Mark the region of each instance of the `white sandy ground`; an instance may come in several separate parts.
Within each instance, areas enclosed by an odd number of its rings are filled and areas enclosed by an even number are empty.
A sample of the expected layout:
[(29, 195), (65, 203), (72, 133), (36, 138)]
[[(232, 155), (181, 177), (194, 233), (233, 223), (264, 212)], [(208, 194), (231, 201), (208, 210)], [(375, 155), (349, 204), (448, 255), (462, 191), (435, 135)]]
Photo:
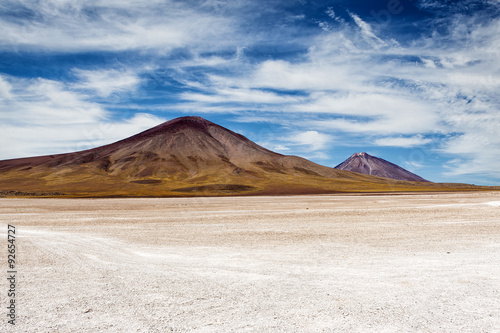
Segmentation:
[[(6, 313), (1, 315), (0, 331), (27, 332), (370, 332), (500, 332), (500, 193), (450, 194), (201, 198), (123, 199), (0, 199), (0, 228), (4, 254), (2, 275), (7, 276), (7, 224), (15, 224), (17, 232), (17, 323), (15, 331), (7, 323)], [(7, 280), (2, 277), (0, 287), (3, 313), (7, 312)]]

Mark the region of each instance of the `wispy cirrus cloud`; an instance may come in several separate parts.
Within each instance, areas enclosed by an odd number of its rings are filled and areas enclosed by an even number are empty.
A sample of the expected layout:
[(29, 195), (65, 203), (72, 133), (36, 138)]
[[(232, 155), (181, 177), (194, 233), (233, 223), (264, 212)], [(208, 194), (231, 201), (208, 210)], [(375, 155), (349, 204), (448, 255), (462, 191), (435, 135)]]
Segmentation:
[(95, 70), (88, 70), (74, 69), (74, 73), (78, 78), (78, 82), (73, 85), (73, 88), (90, 91), (102, 97), (108, 97), (115, 93), (123, 93), (135, 91), (140, 84), (141, 80), (138, 75), (130, 70), (117, 70), (113, 69)]
[[(206, 10), (175, 1), (109, 1), (97, 0), (90, 4), (75, 0), (34, 2), (26, 0), (5, 0), (0, 8), (4, 13), (0, 19), (2, 30), (0, 37), (0, 48), (19, 50), (47, 50), (63, 52), (145, 50), (156, 50), (162, 52), (167, 52), (173, 49), (193, 44), (200, 45), (208, 42), (210, 36), (218, 35), (220, 44), (225, 40), (221, 36), (231, 36), (227, 19), (211, 14)], [(196, 19), (188, 20), (189, 16)]]
[(42, 125), (62, 125), (82, 123), (92, 123), (97, 119), (104, 118), (106, 113), (104, 109), (96, 103), (86, 101), (77, 94), (67, 89), (61, 82), (45, 79), (21, 79), (3, 76), (2, 80), (8, 88), (9, 92), (0, 102), (0, 106), (2, 110), (0, 117), (4, 124), (8, 122), (23, 123), (27, 124), (36, 122)]
[(12, 87), (10, 83), (7, 82), (4, 78), (0, 77), (0, 97), (3, 99), (7, 99), (11, 98), (11, 91)]
[(328, 134), (317, 132), (319, 131), (306, 131), (302, 132), (299, 132), (292, 135), (286, 139), (290, 144), (301, 145), (306, 146), (309, 151), (317, 151), (323, 149), (332, 143), (333, 139), (333, 136)]
[(351, 12), (349, 12), (349, 14), (359, 28), (361, 32), (363, 39), (373, 47), (377, 48), (382, 47), (388, 45), (384, 41), (375, 35), (371, 26), (360, 18), (359, 16)]
[(401, 147), (410, 148), (408, 147), (422, 146), (432, 142), (432, 140), (428, 138), (424, 138), (421, 134), (409, 137), (387, 137), (376, 139), (374, 143), (378, 146), (386, 146)]
[(137, 114), (130, 118), (112, 119), (110, 113), (99, 104), (88, 101), (88, 96), (81, 94), (77, 91), (70, 90), (60, 82), (46, 79), (21, 79), (0, 75), (1, 96), (0, 101), (0, 141), (2, 145), (0, 152), (0, 159), (68, 152), (85, 149), (112, 142), (134, 134), (160, 123), (165, 119), (149, 114)]
[[(465, 174), (469, 168), (490, 175), (495, 175), (499, 163), (493, 156), (500, 155), (500, 148), (495, 147), (497, 134), (491, 128), (500, 126), (497, 115), (500, 109), (500, 100), (496, 93), (500, 79), (500, 65), (496, 56), (500, 51), (500, 19), (487, 17), (483, 11), (468, 16), (458, 15), (427, 22), (430, 33), (412, 40), (394, 41), (392, 37), (386, 40), (376, 35), (372, 26), (354, 12), (348, 12), (355, 26), (344, 21), (334, 29), (318, 34), (309, 45), (307, 54), (301, 59), (293, 61), (283, 60), (266, 60), (238, 75), (219, 75), (210, 77), (208, 86), (225, 84), (234, 88), (258, 91), (262, 89), (276, 90), (287, 93), (298, 93), (296, 100), (277, 109), (275, 105), (261, 110), (301, 114), (302, 120), (289, 120), (297, 126), (319, 130), (332, 130), (350, 135), (370, 134), (373, 144), (386, 147), (414, 148), (431, 144), (450, 156), (461, 156), (461, 164), (450, 164), (449, 174), (458, 175)], [(330, 17), (336, 15), (332, 8)], [(467, 168), (462, 165), (470, 165), (475, 167)], [(463, 140), (468, 140), (469, 144), (464, 144)]]
[(180, 95), (181, 98), (187, 100), (196, 102), (217, 103), (246, 103), (250, 104), (254, 103), (259, 104), (287, 104), (296, 103), (301, 100), (300, 96), (282, 95), (272, 92), (254, 89), (238, 88), (215, 88), (212, 94), (186, 93)]

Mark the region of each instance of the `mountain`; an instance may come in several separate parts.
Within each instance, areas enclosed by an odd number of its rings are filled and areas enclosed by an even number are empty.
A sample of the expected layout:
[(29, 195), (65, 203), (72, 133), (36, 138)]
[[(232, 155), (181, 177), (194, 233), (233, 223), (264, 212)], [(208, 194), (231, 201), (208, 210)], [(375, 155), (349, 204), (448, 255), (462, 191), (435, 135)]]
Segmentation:
[(70, 197), (173, 196), (297, 194), (349, 192), (373, 192), (431, 190), (443, 190), (442, 186), (429, 187), (422, 183), (405, 182), (325, 167), (299, 157), (279, 154), (262, 147), (239, 134), (199, 117), (182, 117), (164, 123), (126, 139), (107, 145), (79, 152), (0, 161), (0, 196), (65, 196)]
[(363, 153), (356, 153), (334, 168), (336, 169), (354, 172), (371, 175), (405, 181), (428, 182), (429, 181), (409, 171), (383, 159), (361, 152)]

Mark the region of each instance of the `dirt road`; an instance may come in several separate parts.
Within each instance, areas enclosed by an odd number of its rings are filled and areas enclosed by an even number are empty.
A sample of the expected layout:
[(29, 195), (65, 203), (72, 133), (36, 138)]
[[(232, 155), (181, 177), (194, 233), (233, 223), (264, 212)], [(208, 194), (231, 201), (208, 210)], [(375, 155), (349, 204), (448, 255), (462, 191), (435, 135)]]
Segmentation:
[(0, 291), (3, 311), (0, 330), (23, 332), (386, 332), (500, 332), (500, 193), (393, 195), (130, 199), (0, 199), (0, 236), (4, 245), (3, 274), (7, 277), (7, 224), (16, 227), (16, 331), (6, 321), (8, 280), (1, 278)]

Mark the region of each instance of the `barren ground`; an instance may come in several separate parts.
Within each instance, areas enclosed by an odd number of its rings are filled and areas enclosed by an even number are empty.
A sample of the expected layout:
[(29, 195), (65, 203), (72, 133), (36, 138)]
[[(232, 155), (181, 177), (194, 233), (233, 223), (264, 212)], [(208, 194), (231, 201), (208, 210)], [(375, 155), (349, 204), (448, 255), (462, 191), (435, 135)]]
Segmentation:
[[(0, 199), (0, 229), (4, 251), (3, 275), (7, 276), (7, 223), (17, 226), (17, 294), (17, 332), (322, 332), (500, 332), (500, 192), (462, 194), (372, 195), (140, 199)], [(7, 279), (2, 277), (0, 287), (3, 312), (0, 331), (7, 331)]]

